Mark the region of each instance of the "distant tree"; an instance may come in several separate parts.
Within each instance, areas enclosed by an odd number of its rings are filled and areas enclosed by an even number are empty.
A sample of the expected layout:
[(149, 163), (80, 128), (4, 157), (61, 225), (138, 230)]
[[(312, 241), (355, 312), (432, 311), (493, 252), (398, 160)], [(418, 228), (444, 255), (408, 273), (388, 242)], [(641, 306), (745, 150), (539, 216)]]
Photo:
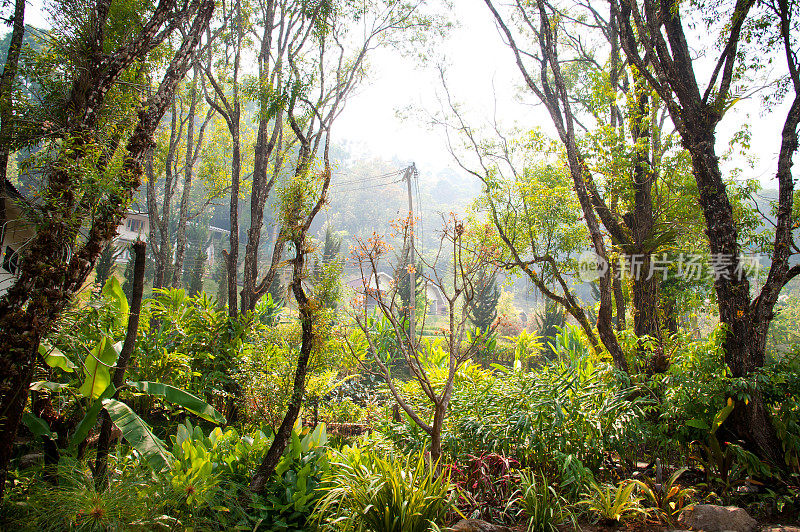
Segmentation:
[(122, 289), (128, 300), (131, 300), (133, 293), (134, 271), (134, 261), (132, 258), (127, 261), (123, 276), (124, 276), (124, 280), (122, 285)]
[(322, 258), (323, 264), (328, 264), (337, 259), (338, 261), (343, 240), (341, 236), (334, 232), (332, 226), (329, 224), (326, 228)]
[(500, 293), (496, 280), (496, 274), (483, 270), (476, 280), (474, 287), (474, 295), (467, 308), (468, 316), (474, 325), (484, 331), (488, 331), (497, 316), (497, 304), (499, 299)]
[(99, 256), (95, 270), (96, 273), (95, 284), (100, 287), (104, 286), (106, 282), (114, 272), (116, 268), (115, 260), (118, 254), (115, 252), (113, 243), (108, 243)]
[(224, 308), (227, 304), (228, 291), (227, 282), (227, 262), (223, 259), (218, 264), (214, 279), (218, 284), (217, 298), (217, 303), (220, 308)]
[(188, 292), (191, 297), (197, 295), (203, 291), (203, 285), (206, 262), (206, 254), (202, 247), (203, 246), (198, 247), (194, 263), (190, 276), (190, 280), (188, 288)]
[(314, 294), (324, 308), (333, 309), (337, 307), (341, 294), (341, 278), (343, 267), (343, 262), (340, 258), (340, 252), (342, 244), (342, 238), (333, 231), (329, 224), (326, 228), (321, 260), (316, 260), (314, 264), (313, 273)]

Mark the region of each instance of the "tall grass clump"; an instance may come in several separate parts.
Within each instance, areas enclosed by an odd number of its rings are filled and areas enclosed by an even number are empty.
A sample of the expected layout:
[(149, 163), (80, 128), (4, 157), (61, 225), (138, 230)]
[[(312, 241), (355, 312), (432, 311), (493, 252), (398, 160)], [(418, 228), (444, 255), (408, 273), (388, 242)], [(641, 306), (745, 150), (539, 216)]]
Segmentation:
[(316, 507), (314, 519), (322, 530), (342, 532), (425, 532), (440, 524), (454, 503), (449, 476), (445, 471), (437, 475), (437, 465), (429, 467), (423, 454), (410, 455), (403, 460), (385, 459), (372, 453), (363, 453), (358, 449), (345, 448), (331, 463), (331, 473), (325, 485), (321, 488), (324, 494)]
[(547, 481), (543, 475), (527, 471), (520, 471), (520, 487), (516, 502), (520, 509), (520, 515), (527, 517), (526, 532), (554, 532), (558, 530), (557, 526), (567, 521), (574, 521), (574, 517), (569, 508), (569, 504)]

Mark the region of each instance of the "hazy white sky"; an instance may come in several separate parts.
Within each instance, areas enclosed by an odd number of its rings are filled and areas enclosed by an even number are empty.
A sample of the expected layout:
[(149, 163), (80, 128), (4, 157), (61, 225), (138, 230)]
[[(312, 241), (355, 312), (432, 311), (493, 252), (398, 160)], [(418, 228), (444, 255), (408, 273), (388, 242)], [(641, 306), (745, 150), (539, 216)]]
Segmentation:
[[(423, 115), (401, 118), (397, 113), (410, 106), (432, 110), (436, 108), (436, 93), (441, 91), (438, 73), (431, 67), (418, 67), (412, 58), (406, 58), (391, 49), (372, 56), (370, 79), (349, 100), (333, 131), (338, 142), (345, 142), (354, 154), (416, 163), (423, 175), (437, 174), (443, 168), (456, 168), (448, 153), (442, 131), (428, 128)], [(539, 125), (546, 127), (549, 119), (542, 109), (517, 102), (514, 97), (522, 81), (511, 53), (502, 41), (489, 12), (482, 0), (455, 0), (454, 17), (458, 24), (440, 49), (448, 65), (448, 77), (454, 98), (463, 104), (477, 122), (491, 119), (497, 105), (497, 116), (504, 125), (527, 128)], [(760, 179), (764, 187), (775, 187), (774, 175), (777, 150), (785, 110), (762, 116), (757, 98), (738, 103), (736, 112), (726, 117), (718, 130), (718, 140), (721, 149), (732, 133), (747, 121), (752, 125), (754, 151), (759, 155), (758, 165), (742, 177)], [(45, 27), (46, 22), (41, 11), (41, 0), (30, 0), (26, 14), (26, 23)]]

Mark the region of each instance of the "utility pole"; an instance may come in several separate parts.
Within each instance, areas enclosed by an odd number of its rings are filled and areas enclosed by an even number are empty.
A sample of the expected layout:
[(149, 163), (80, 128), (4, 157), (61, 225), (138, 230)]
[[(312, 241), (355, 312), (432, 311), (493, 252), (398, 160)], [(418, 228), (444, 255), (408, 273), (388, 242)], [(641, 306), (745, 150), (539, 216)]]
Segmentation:
[(410, 239), (409, 248), (409, 262), (407, 269), (409, 277), (409, 336), (412, 346), (415, 346), (416, 342), (415, 311), (416, 303), (415, 282), (416, 278), (415, 271), (416, 263), (415, 256), (414, 233), (414, 215), (412, 193), (411, 179), (416, 176), (417, 171), (414, 162), (406, 170), (403, 179), (407, 184), (409, 211), (409, 235)]

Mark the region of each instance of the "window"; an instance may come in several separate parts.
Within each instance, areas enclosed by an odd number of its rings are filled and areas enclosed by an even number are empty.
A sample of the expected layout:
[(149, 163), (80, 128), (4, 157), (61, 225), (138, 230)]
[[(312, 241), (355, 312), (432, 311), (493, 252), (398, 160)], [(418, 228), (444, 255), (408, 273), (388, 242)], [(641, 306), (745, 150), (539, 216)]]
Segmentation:
[(12, 274), (16, 275), (19, 270), (19, 256), (15, 250), (7, 245), (3, 258), (2, 265), (2, 269)]
[(127, 226), (130, 231), (134, 232), (138, 232), (143, 226), (143, 222), (140, 220), (133, 219), (129, 219), (126, 223)]

